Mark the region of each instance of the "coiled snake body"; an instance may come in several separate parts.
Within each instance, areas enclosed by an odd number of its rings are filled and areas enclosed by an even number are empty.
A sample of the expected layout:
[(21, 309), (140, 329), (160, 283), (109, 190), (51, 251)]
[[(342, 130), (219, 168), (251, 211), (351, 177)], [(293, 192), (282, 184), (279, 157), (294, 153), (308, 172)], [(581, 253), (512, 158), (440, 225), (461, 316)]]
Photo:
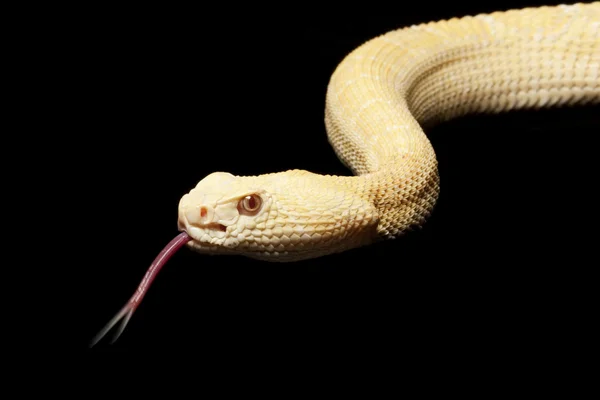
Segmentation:
[(127, 304), (94, 339), (93, 344), (123, 317), (122, 330), (160, 268), (172, 252), (184, 245), (205, 254), (236, 254), (272, 261), (291, 261), (317, 257), (396, 237), (425, 223), (436, 203), (440, 187), (435, 153), (422, 128), (465, 114), (567, 105), (600, 103), (600, 2), (505, 11), (412, 26), (390, 32), (367, 42), (348, 55), (339, 65), (331, 78), (326, 95), (325, 123), (329, 140), (340, 160), (353, 172), (355, 176), (324, 176), (301, 170), (295, 170), (255, 176), (234, 176), (225, 172), (211, 173), (180, 199), (177, 225), (182, 233), (167, 246), (152, 265), (135, 294)]

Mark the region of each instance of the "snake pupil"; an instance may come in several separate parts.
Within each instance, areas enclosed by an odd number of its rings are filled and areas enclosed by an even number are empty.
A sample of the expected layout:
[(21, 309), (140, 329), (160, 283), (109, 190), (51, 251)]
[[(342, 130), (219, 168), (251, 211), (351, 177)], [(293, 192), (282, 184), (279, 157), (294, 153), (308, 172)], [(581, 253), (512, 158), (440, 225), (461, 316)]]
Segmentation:
[(238, 206), (241, 212), (248, 214), (248, 213), (255, 214), (259, 210), (262, 203), (261, 198), (257, 195), (248, 195), (241, 200)]

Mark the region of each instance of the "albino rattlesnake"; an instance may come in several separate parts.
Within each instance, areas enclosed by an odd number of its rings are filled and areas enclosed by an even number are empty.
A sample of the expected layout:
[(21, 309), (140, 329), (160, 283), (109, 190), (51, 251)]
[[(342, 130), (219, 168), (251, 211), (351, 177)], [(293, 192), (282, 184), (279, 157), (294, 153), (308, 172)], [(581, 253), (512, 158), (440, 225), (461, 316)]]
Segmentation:
[(340, 159), (356, 176), (323, 176), (300, 170), (245, 177), (218, 172), (206, 177), (180, 201), (178, 226), (182, 233), (170, 243), (154, 262), (131, 300), (94, 339), (94, 344), (117, 322), (124, 317), (121, 331), (146, 292), (151, 282), (172, 253), (185, 244), (194, 250), (210, 254), (238, 254), (271, 261), (290, 261), (318, 257), (394, 237), (423, 224), (432, 211), (439, 193), (439, 182), (435, 152), (421, 128), (465, 114), (600, 102), (600, 2), (514, 10), (413, 26), (387, 33), (364, 44), (347, 56), (333, 74), (327, 90), (325, 121), (329, 140)]

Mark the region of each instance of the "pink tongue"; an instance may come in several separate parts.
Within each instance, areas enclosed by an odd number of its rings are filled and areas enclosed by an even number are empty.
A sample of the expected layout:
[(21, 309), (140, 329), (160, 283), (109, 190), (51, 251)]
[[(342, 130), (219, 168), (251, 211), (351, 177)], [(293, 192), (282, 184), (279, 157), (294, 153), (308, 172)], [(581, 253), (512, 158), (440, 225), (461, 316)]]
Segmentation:
[(106, 325), (91, 341), (90, 347), (92, 347), (105, 336), (112, 327), (123, 318), (116, 334), (110, 343), (114, 343), (122, 333), (133, 313), (137, 309), (152, 283), (162, 268), (173, 255), (184, 245), (192, 239), (186, 232), (182, 232), (169, 242), (165, 247), (158, 255), (148, 269), (137, 289), (133, 295), (127, 303)]

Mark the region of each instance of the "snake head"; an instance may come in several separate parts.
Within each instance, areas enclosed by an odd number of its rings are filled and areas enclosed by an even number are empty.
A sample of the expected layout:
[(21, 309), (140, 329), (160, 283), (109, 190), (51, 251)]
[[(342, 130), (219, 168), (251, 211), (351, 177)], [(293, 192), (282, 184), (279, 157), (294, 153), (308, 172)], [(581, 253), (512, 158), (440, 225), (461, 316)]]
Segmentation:
[(344, 181), (299, 170), (254, 176), (236, 176), (223, 172), (215, 172), (205, 177), (188, 193), (180, 199), (177, 225), (181, 231), (186, 231), (192, 239), (187, 245), (194, 250), (206, 254), (236, 254), (271, 261), (292, 261), (316, 257), (369, 243), (373, 240), (378, 219), (377, 212), (373, 206), (339, 183)]
[(196, 242), (214, 250), (218, 247), (233, 249), (239, 245), (238, 235), (248, 229), (253, 229), (268, 218), (272, 203), (272, 197), (263, 189), (249, 185), (231, 174), (223, 172), (216, 172), (209, 175), (199, 182), (195, 188), (181, 198), (179, 208), (178, 226), (180, 230), (185, 230)]

